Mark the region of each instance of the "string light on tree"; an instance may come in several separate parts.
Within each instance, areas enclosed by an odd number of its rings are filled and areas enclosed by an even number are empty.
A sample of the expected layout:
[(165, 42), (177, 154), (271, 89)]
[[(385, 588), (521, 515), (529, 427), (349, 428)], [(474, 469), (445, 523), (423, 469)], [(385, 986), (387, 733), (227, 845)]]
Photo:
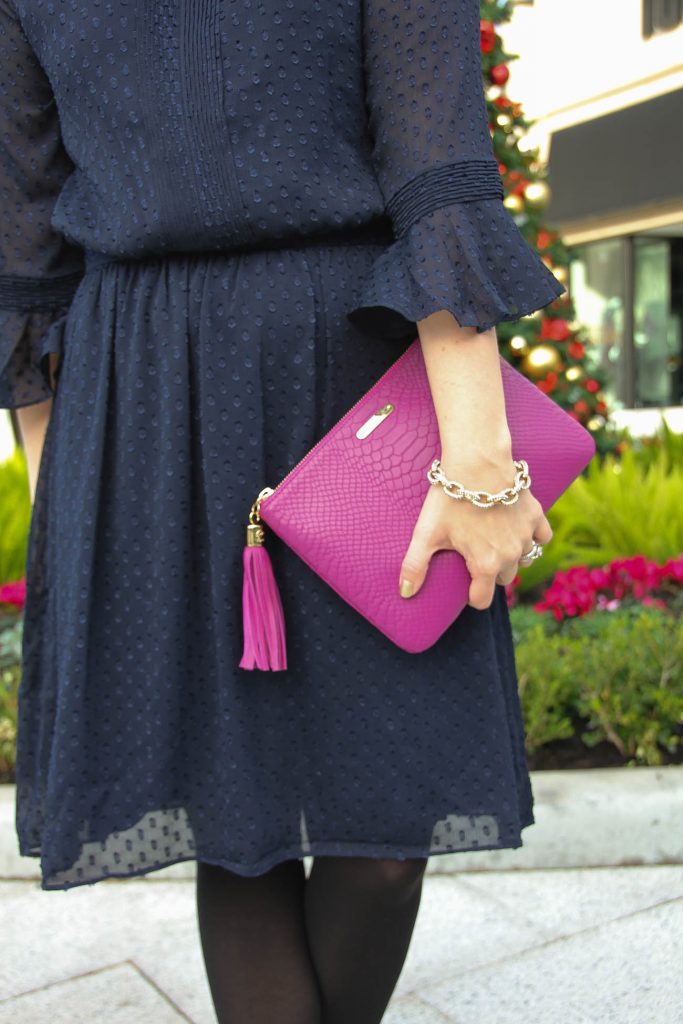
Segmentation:
[(537, 211), (545, 209), (549, 202), (551, 197), (551, 192), (549, 186), (545, 181), (539, 180), (528, 184), (525, 190), (525, 197), (526, 203), (530, 209)]
[(516, 356), (520, 357), (526, 354), (529, 350), (529, 344), (526, 338), (520, 335), (517, 335), (510, 339), (509, 346)]
[(506, 208), (513, 214), (518, 214), (522, 212), (524, 208), (523, 198), (515, 193), (509, 193), (503, 201)]

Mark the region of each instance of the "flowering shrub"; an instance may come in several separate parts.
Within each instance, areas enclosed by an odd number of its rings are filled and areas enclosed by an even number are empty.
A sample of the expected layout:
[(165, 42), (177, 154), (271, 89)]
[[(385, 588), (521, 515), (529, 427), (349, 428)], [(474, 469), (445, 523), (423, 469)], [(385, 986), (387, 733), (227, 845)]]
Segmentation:
[(26, 589), (26, 582), (24, 577), (4, 584), (0, 588), (0, 604), (8, 604), (13, 606), (18, 609), (22, 609), (25, 601)]
[(14, 775), (18, 692), (21, 673), (21, 655), (23, 626), (21, 614), (7, 612), (0, 616), (0, 782), (13, 781)]
[(662, 609), (667, 607), (666, 598), (679, 593), (683, 579), (683, 554), (660, 565), (640, 555), (614, 560), (604, 567), (575, 566), (565, 571), (557, 571), (550, 585), (543, 593), (542, 599), (533, 605), (535, 612), (550, 612), (558, 622), (568, 617), (583, 616), (593, 611), (613, 611), (625, 603), (637, 603)]

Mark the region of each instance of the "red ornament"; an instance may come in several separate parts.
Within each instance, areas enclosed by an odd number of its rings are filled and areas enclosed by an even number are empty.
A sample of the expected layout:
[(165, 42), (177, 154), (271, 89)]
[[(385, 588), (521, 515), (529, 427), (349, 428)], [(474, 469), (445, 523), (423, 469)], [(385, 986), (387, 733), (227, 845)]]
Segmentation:
[(480, 20), (480, 45), (482, 53), (489, 53), (494, 50), (496, 43), (496, 36), (495, 25), (491, 21), (485, 20)]
[(490, 76), (491, 80), (495, 85), (502, 86), (509, 80), (509, 70), (506, 64), (499, 64), (491, 67)]
[(599, 401), (596, 405), (596, 411), (600, 414), (605, 414), (608, 408), (605, 402)]
[(580, 399), (575, 402), (573, 407), (575, 411), (579, 414), (585, 414), (589, 412), (589, 405), (584, 399)]
[(546, 318), (542, 321), (540, 337), (545, 340), (551, 340), (555, 342), (563, 342), (572, 334), (567, 321), (560, 317), (556, 318)]
[(590, 393), (594, 394), (600, 390), (600, 382), (590, 378), (585, 381), (585, 389)]
[(545, 229), (540, 229), (537, 234), (536, 246), (541, 250), (547, 248), (551, 243), (553, 239), (551, 233)]
[(580, 360), (584, 358), (585, 354), (585, 348), (583, 344), (579, 342), (573, 341), (568, 345), (568, 353), (575, 359)]
[(546, 394), (551, 394), (556, 388), (558, 381), (558, 374), (550, 370), (546, 375), (545, 378), (537, 382), (539, 389), (543, 391)]

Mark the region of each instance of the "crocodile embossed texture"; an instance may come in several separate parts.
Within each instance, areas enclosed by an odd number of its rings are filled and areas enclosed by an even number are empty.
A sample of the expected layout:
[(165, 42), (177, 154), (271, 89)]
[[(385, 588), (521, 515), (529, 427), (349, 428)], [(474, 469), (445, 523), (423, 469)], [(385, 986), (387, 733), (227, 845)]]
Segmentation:
[[(440, 453), (439, 431), (418, 337), (394, 365), (332, 429), (262, 504), (260, 509), (263, 520), (342, 597), (399, 646), (410, 652), (420, 652), (433, 645), (466, 605), (471, 577), (460, 552), (442, 549), (432, 557), (425, 582), (415, 596), (405, 601), (398, 592), (399, 570), (428, 488), (427, 469)], [(506, 408), (514, 459), (524, 458), (529, 466), (532, 491), (546, 511), (592, 458), (596, 447), (591, 434), (500, 356)], [(389, 402), (395, 407), (366, 438), (355, 436), (361, 424)]]

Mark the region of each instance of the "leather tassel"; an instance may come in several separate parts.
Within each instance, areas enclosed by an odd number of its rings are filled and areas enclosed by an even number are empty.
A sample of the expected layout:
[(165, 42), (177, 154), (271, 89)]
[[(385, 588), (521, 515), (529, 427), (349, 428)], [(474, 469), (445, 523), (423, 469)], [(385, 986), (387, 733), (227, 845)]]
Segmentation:
[(243, 585), (242, 600), (244, 645), (239, 667), (247, 669), (282, 670), (287, 669), (284, 615), (281, 599), (277, 586), (270, 557), (264, 545), (264, 529), (258, 517), (258, 498), (249, 517), (250, 522), (247, 528), (247, 541), (243, 551)]

